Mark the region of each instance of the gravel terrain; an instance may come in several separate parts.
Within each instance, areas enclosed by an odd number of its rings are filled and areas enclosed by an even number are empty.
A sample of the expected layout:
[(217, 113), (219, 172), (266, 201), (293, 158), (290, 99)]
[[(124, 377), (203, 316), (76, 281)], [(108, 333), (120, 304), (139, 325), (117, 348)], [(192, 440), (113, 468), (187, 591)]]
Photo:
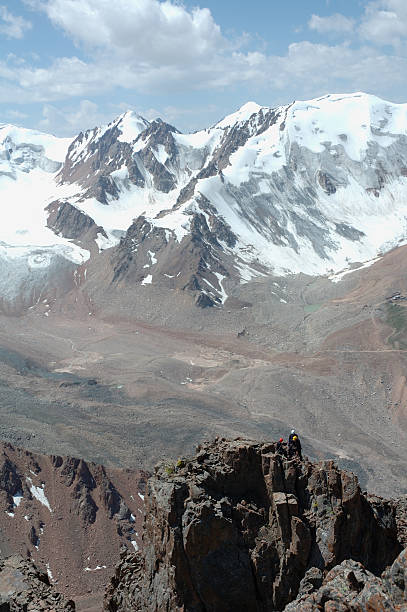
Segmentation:
[(72, 455), (110, 465), (151, 469), (158, 459), (190, 453), (200, 440), (218, 435), (276, 439), (296, 426), (301, 436), (305, 453), (314, 458), (335, 457), (341, 465), (357, 471), (363, 486), (386, 496), (407, 493), (406, 464), (406, 352), (402, 341), (407, 332), (402, 300), (393, 314), (393, 304), (386, 299), (396, 291), (407, 294), (407, 280), (405, 276), (406, 246), (384, 256), (373, 266), (344, 276), (340, 282), (301, 275), (263, 279), (235, 288), (223, 308), (197, 308), (187, 293), (137, 285), (100, 291), (101, 268), (88, 271), (88, 281), (60, 300), (35, 307), (22, 317), (0, 317), (0, 436), (5, 440), (40, 452)]

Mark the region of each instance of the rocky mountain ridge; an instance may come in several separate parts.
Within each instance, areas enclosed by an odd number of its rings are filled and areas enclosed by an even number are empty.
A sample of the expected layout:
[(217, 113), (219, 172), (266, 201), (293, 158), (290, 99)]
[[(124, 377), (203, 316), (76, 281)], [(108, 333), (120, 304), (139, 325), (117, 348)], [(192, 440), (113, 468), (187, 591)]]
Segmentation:
[(100, 598), (107, 580), (117, 562), (120, 546), (125, 545), (135, 551), (141, 543), (142, 520), (144, 509), (143, 496), (146, 474), (135, 470), (112, 469), (79, 459), (67, 457), (40, 455), (2, 443), (0, 458), (0, 551), (2, 558), (14, 553), (30, 559), (48, 576), (48, 581), (68, 597), (79, 601)]
[[(250, 440), (218, 438), (198, 446), (196, 456), (162, 461), (147, 482), (144, 524), (138, 526), (140, 547), (124, 546), (114, 574), (105, 592), (104, 609), (111, 612), (156, 612), (164, 610), (191, 612), (295, 611), (364, 612), (376, 610), (401, 611), (407, 606), (407, 498), (385, 499), (361, 491), (356, 475), (341, 470), (331, 461), (311, 462), (277, 452), (276, 443), (261, 443)], [(72, 554), (64, 555), (65, 575), (60, 575), (57, 565), (63, 540), (71, 540), (76, 547), (84, 537), (98, 538), (88, 533), (95, 520), (91, 513), (96, 493), (90, 492), (86, 470), (93, 475), (106, 469), (74, 459), (50, 458), (55, 481), (46, 472), (46, 458), (6, 445), (0, 483), (1, 499), (10, 500), (6, 514), (17, 523), (19, 511), (26, 512), (25, 521), (35, 523), (35, 501), (53, 514), (66, 505), (68, 533), (60, 522), (51, 547), (39, 550), (39, 540), (32, 551), (27, 545), (21, 555), (15, 554), (22, 529), (8, 529), (1, 523), (0, 604), (8, 611), (79, 610), (94, 612), (102, 608), (101, 595), (112, 572), (111, 564), (99, 575), (98, 568), (84, 568), (91, 579), (86, 594), (80, 595), (80, 577)], [(104, 521), (104, 536), (100, 536), (99, 553), (108, 558), (112, 534), (109, 526), (117, 527), (115, 492), (124, 490), (117, 477), (101, 494), (111, 511)], [(88, 501), (80, 493), (72, 503), (55, 488), (62, 475), (65, 486), (77, 481), (76, 491), (86, 484)], [(23, 460), (30, 466), (29, 491), (19, 479)], [(126, 541), (125, 524), (125, 501), (120, 500), (122, 542)], [(52, 519), (40, 527), (41, 539), (52, 529)], [(75, 524), (77, 512), (87, 515), (86, 521)], [(43, 479), (42, 485), (34, 484), (36, 470)], [(137, 485), (137, 473), (130, 473), (132, 487)], [(59, 500), (59, 509), (54, 507), (55, 494)], [(30, 534), (36, 531), (32, 524)]]
[(377, 576), (367, 570), (361, 563), (350, 560), (344, 561), (328, 572), (324, 579), (321, 572), (308, 571), (300, 585), (300, 590), (296, 600), (284, 608), (286, 612), (295, 612), (299, 611), (310, 612), (336, 610), (346, 611), (383, 610), (404, 610), (406, 605), (407, 597), (406, 583), (405, 579), (407, 567), (407, 549), (404, 549), (389, 568), (384, 571), (381, 576)]
[(196, 457), (161, 463), (147, 485), (143, 551), (134, 555), (124, 552), (106, 596), (105, 609), (114, 612), (177, 610), (188, 612), (218, 611), (321, 610), (400, 610), (407, 604), (406, 575), (406, 526), (406, 499), (387, 500), (361, 492), (357, 479), (353, 474), (339, 470), (332, 461), (316, 463), (287, 458), (277, 453), (275, 444), (261, 444), (242, 439), (233, 440), (218, 439), (198, 447)]

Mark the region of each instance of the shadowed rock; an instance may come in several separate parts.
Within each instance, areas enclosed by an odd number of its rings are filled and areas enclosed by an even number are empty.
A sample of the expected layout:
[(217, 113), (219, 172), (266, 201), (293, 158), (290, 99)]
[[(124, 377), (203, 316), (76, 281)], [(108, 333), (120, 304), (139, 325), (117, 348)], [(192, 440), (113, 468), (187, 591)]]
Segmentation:
[[(105, 600), (106, 609), (112, 611), (142, 611), (177, 610), (200, 612), (211, 610), (221, 612), (282, 610), (299, 595), (306, 599), (309, 593), (334, 579), (342, 584), (345, 579), (358, 594), (362, 593), (365, 583), (392, 563), (401, 550), (397, 527), (395, 503), (375, 497), (371, 500), (361, 492), (356, 476), (340, 470), (332, 461), (313, 463), (283, 458), (275, 452), (275, 444), (262, 444), (240, 439), (233, 441), (218, 439), (200, 446), (194, 459), (158, 465), (154, 476), (149, 480), (144, 535), (144, 552), (134, 555), (123, 553)], [(392, 572), (399, 584), (400, 597), (404, 596), (404, 567), (401, 561)]]
[(73, 601), (67, 600), (51, 586), (47, 574), (39, 571), (31, 560), (24, 559), (17, 554), (0, 562), (0, 610), (6, 612), (14, 612), (44, 610), (56, 612), (75, 612), (75, 605)]
[[(106, 583), (117, 562), (121, 544), (132, 548), (141, 545), (142, 496), (137, 495), (145, 475), (135, 470), (116, 470), (77, 458), (55, 455), (49, 456), (37, 454), (2, 443), (0, 447), (0, 558), (15, 554), (34, 559), (41, 572), (46, 568), (46, 584), (54, 583), (67, 599), (92, 598), (100, 611)], [(0, 593), (5, 580), (3, 575), (9, 577), (11, 571), (9, 565), (5, 575), (0, 560)], [(46, 607), (10, 608), (10, 610), (55, 610), (51, 605)]]
[(365, 568), (362, 564), (352, 560), (346, 560), (328, 572), (321, 586), (311, 593), (307, 595), (300, 594), (298, 598), (285, 608), (285, 612), (296, 612), (300, 610), (306, 612), (327, 611), (348, 612), (388, 611), (405, 610), (407, 606), (407, 548), (397, 558), (389, 569), (384, 572), (379, 578)]

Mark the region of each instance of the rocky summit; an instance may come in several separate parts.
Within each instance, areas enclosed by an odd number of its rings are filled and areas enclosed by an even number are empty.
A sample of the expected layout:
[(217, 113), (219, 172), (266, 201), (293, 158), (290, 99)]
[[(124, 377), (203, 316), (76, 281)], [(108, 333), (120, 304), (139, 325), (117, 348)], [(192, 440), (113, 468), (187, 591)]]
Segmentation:
[(111, 612), (149, 611), (218, 612), (259, 612), (305, 610), (347, 611), (406, 610), (406, 589), (407, 562), (406, 545), (406, 499), (388, 500), (362, 492), (355, 475), (341, 470), (331, 461), (315, 463), (278, 454), (274, 443), (258, 443), (244, 439), (228, 440), (218, 437), (214, 442), (201, 444), (195, 457), (160, 463), (148, 483), (142, 552), (131, 554), (124, 551), (106, 595), (105, 609)]

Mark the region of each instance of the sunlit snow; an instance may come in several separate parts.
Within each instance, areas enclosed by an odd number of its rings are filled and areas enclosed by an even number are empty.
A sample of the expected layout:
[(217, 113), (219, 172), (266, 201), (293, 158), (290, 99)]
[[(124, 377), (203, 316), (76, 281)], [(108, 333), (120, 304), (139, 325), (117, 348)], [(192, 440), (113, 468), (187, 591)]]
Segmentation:
[(142, 280), (141, 284), (144, 285), (151, 284), (152, 282), (152, 276), (153, 275), (149, 274)]
[(52, 514), (52, 509), (44, 491), (44, 484), (40, 487), (34, 485), (31, 478), (27, 477), (26, 478), (27, 482), (28, 482), (31, 494), (43, 505), (48, 508), (48, 509)]
[(343, 279), (346, 276), (352, 273), (369, 267), (381, 259), (382, 258), (378, 257), (366, 262), (363, 264), (352, 268), (346, 269), (330, 276), (329, 275), (329, 280), (330, 280), (336, 283)]
[[(237, 236), (236, 247), (224, 247), (233, 254), (236, 268), (243, 282), (263, 274), (261, 265), (279, 275), (302, 272), (313, 275), (330, 274), (348, 269), (349, 263), (371, 261), (379, 254), (407, 241), (407, 178), (404, 174), (386, 177), (386, 181), (376, 193), (369, 192), (368, 172), (372, 147), (391, 160), (392, 145), (407, 134), (407, 105), (389, 103), (371, 95), (358, 93), (329, 95), (276, 108), (268, 128), (256, 130), (270, 109), (250, 102), (212, 127), (192, 134), (171, 133), (178, 151), (175, 164), (162, 144), (153, 144), (152, 153), (174, 176), (176, 186), (168, 193), (158, 190), (152, 176), (144, 169), (145, 187), (131, 183), (125, 163), (111, 174), (119, 194), (118, 199), (108, 196), (108, 206), (93, 198), (83, 199), (80, 185), (56, 185), (56, 172), (50, 172), (47, 162), (62, 163), (71, 141), (12, 126), (0, 126), (0, 142), (14, 142), (18, 148), (28, 142), (42, 149), (47, 159), (37, 166), (28, 168), (17, 158), (13, 161), (4, 156), (0, 160), (0, 188), (3, 224), (0, 228), (0, 257), (7, 259), (26, 258), (30, 270), (51, 266), (53, 255), (59, 255), (79, 265), (88, 259), (90, 253), (48, 230), (45, 206), (55, 199), (67, 200), (91, 217), (106, 233), (107, 239), (99, 232), (96, 242), (100, 250), (115, 246), (136, 217), (143, 214), (151, 225), (165, 229), (167, 240), (181, 241), (190, 231), (191, 215), (196, 212), (208, 215), (200, 208), (199, 197), (204, 196)], [(74, 163), (83, 161), (107, 130), (117, 128), (119, 141), (131, 143), (134, 155), (149, 144), (149, 137), (138, 137), (151, 124), (133, 112), (127, 112), (106, 126), (86, 132), (69, 155)], [(211, 161), (232, 126), (244, 126), (250, 119), (248, 136), (243, 145), (233, 149), (221, 173), (210, 172), (198, 180), (188, 199), (174, 207), (182, 190), (195, 175)], [(337, 190), (328, 195), (316, 178), (320, 168), (337, 173)], [(344, 224), (360, 234), (357, 240), (335, 230), (336, 224)], [(227, 299), (223, 277), (218, 276), (222, 303)], [(317, 250), (321, 235), (326, 241), (325, 250)], [(156, 253), (149, 251), (151, 265), (157, 263)], [(150, 284), (153, 276), (148, 274), (140, 284)], [(365, 164), (352, 171), (345, 164)], [(309, 176), (311, 164), (315, 164), (315, 175)], [(309, 189), (314, 191), (313, 197), (306, 200)], [(263, 211), (259, 224), (257, 210)], [(295, 170), (291, 168), (294, 150)], [(278, 226), (278, 239), (272, 232)]]
[(220, 288), (221, 298), (221, 303), (223, 304), (226, 300), (228, 297), (228, 295), (225, 290), (223, 286), (223, 281), (224, 281), (226, 277), (220, 273), (214, 272), (215, 276), (219, 279), (218, 280)]
[(23, 493), (20, 491), (13, 496), (13, 502), (15, 507), (18, 507), (23, 499)]
[(226, 128), (234, 125), (239, 122), (243, 122), (248, 120), (252, 115), (259, 112), (263, 108), (253, 101), (250, 101), (245, 104), (237, 111), (225, 117), (224, 119), (217, 123), (215, 127), (222, 128)]
[(50, 568), (49, 563), (46, 563), (47, 574), (50, 580), (53, 581), (54, 581), (54, 578), (52, 572)]
[(0, 143), (4, 142), (8, 137), (15, 145), (20, 146), (28, 143), (38, 146), (43, 147), (45, 155), (50, 159), (59, 162), (63, 162), (66, 156), (69, 146), (73, 139), (71, 138), (62, 138), (36, 131), (24, 128), (20, 128), (9, 124), (0, 124)]
[(0, 127), (0, 144), (7, 152), (0, 152), (0, 186), (2, 223), (0, 227), (0, 256), (6, 259), (16, 259), (27, 258), (27, 264), (30, 269), (49, 267), (53, 254), (59, 255), (75, 263), (81, 263), (89, 257), (89, 253), (65, 239), (56, 235), (47, 226), (47, 213), (44, 208), (55, 198), (56, 187), (55, 176), (64, 159), (72, 139), (57, 138), (53, 136), (34, 131), (7, 125)]
[(122, 115), (117, 123), (118, 128), (122, 134), (118, 138), (119, 141), (128, 142), (133, 142), (139, 135), (148, 126), (148, 122), (143, 118), (132, 111), (128, 111)]

